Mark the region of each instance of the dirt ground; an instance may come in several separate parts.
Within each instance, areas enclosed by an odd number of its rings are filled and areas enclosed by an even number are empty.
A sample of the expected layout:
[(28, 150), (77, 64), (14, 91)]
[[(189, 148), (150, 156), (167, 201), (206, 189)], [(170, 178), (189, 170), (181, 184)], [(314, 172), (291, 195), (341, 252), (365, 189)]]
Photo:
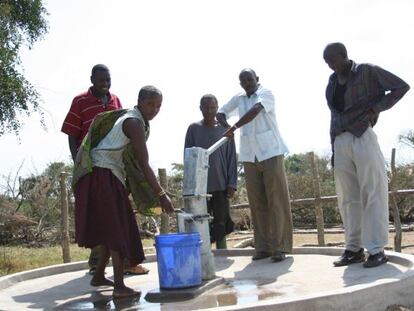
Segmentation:
[[(318, 246), (318, 241), (316, 233), (294, 233), (293, 239), (294, 247), (311, 246)], [(409, 254), (414, 254), (414, 231), (408, 231), (402, 233), (402, 252)], [(344, 233), (325, 233), (325, 246), (331, 246), (344, 247)], [(242, 234), (238, 233), (231, 233), (227, 238), (227, 245), (229, 248), (240, 242), (245, 239), (251, 238), (253, 234), (245, 233)], [(388, 250), (394, 250), (394, 239), (395, 233), (391, 232), (389, 235), (389, 242), (386, 248)]]

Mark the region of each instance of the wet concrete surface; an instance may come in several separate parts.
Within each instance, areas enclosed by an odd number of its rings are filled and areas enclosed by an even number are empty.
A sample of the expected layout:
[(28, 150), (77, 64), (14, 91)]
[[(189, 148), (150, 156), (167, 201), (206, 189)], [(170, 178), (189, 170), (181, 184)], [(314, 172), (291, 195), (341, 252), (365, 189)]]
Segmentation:
[(130, 310), (193, 310), (203, 308), (214, 308), (226, 306), (240, 305), (274, 298), (282, 294), (275, 287), (264, 284), (260, 281), (254, 280), (229, 280), (217, 287), (214, 291), (208, 292), (198, 298), (185, 301), (170, 303), (151, 303), (142, 298), (112, 299), (110, 292), (95, 292), (89, 297), (63, 304), (55, 308), (55, 310), (104, 310), (117, 309), (121, 310), (125, 309)]
[[(215, 256), (217, 276), (225, 279), (224, 283), (203, 293), (196, 298), (184, 301), (164, 303), (155, 303), (147, 302), (144, 298), (147, 292), (158, 289), (158, 278), (156, 262), (144, 263), (151, 270), (148, 275), (130, 276), (125, 278), (126, 285), (142, 291), (142, 297), (116, 299), (112, 299), (112, 289), (108, 287), (93, 288), (89, 284), (91, 276), (87, 274), (87, 270), (63, 273), (20, 282), (0, 291), (0, 310), (166, 310), (191, 310), (213, 308), (226, 308), (235, 309), (245, 306), (252, 306), (281, 301), (280, 302), (319, 296), (325, 293), (348, 288), (352, 291), (363, 286), (396, 280), (408, 272), (412, 268), (404, 261), (392, 260), (388, 263), (373, 269), (362, 268), (362, 264), (356, 264), (346, 267), (333, 267), (332, 262), (337, 256), (314, 254), (295, 254), (287, 257), (285, 261), (278, 263), (274, 263), (267, 259), (252, 262), (249, 255), (225, 256)], [(107, 276), (112, 279), (112, 268), (108, 267)]]
[(144, 298), (147, 302), (156, 303), (164, 303), (180, 301), (194, 299), (200, 295), (208, 291), (217, 287), (225, 282), (224, 278), (219, 277), (215, 277), (214, 279), (208, 280), (203, 281), (199, 286), (186, 287), (182, 288), (167, 288), (169, 289), (161, 288), (156, 288), (147, 292)]

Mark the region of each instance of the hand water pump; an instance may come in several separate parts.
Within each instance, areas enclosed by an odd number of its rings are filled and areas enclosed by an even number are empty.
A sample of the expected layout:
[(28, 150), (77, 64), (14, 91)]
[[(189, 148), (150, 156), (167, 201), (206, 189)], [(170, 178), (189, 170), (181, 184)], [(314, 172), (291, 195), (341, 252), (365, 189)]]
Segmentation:
[(211, 251), (209, 227), (210, 216), (207, 211), (207, 182), (209, 162), (209, 156), (226, 142), (229, 138), (223, 137), (214, 144), (209, 149), (205, 149), (198, 147), (186, 148), (184, 155), (184, 176), (183, 185), (184, 213), (177, 214), (177, 224), (179, 232), (199, 232), (202, 242), (201, 250), (202, 272), (202, 280), (209, 280), (215, 278), (215, 272), (214, 257)]

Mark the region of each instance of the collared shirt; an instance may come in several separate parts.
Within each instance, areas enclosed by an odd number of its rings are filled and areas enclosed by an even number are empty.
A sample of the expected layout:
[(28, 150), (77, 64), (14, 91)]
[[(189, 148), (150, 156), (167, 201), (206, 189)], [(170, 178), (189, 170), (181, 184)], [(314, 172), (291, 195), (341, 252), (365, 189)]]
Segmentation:
[(241, 127), (240, 138), (240, 145), (239, 160), (243, 162), (249, 162), (262, 161), (282, 154), (286, 154), (288, 150), (279, 132), (275, 114), (275, 102), (274, 97), (271, 91), (259, 85), (257, 91), (249, 97), (245, 92), (240, 93), (235, 96), (226, 104), (220, 108), (218, 112), (225, 114), (227, 118), (237, 115), (241, 117), (247, 113), (256, 103), (260, 103), (264, 107), (252, 121)]
[[(209, 156), (209, 163), (207, 189), (207, 192), (220, 191), (226, 190), (229, 187), (237, 190), (237, 165), (236, 152), (234, 140), (229, 141)], [(185, 139), (185, 148), (198, 147), (206, 149), (210, 147), (221, 138), (226, 130), (223, 126), (219, 125), (211, 127), (204, 125), (203, 121), (201, 121), (190, 125), (187, 131)]]
[(122, 108), (121, 102), (116, 95), (109, 93), (109, 100), (107, 104), (104, 104), (100, 99), (93, 95), (91, 88), (89, 88), (87, 92), (82, 93), (74, 98), (71, 106), (62, 126), (62, 132), (78, 140), (79, 144), (78, 147), (87, 133), (90, 125), (96, 115), (102, 112), (114, 110)]
[(361, 136), (369, 126), (374, 126), (378, 118), (378, 114), (383, 111), (389, 109), (400, 100), (409, 89), (409, 85), (400, 78), (378, 66), (370, 64), (358, 64), (352, 61), (350, 77), (346, 84), (346, 90), (344, 96), (344, 108), (342, 112), (336, 109), (334, 103), (334, 93), (338, 82), (336, 72), (330, 76), (326, 91), (326, 96), (328, 105), (331, 111), (331, 122), (330, 131), (332, 148), (336, 136), (346, 131), (350, 132), (357, 137)]

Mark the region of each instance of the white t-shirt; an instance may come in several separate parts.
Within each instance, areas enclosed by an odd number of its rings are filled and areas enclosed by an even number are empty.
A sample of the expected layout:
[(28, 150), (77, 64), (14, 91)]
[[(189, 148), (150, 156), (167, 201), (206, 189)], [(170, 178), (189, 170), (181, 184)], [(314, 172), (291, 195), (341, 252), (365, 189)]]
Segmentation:
[(236, 95), (226, 104), (219, 109), (218, 113), (224, 113), (227, 118), (238, 115), (240, 117), (246, 114), (256, 103), (260, 103), (264, 107), (254, 119), (240, 128), (240, 144), (239, 161), (246, 162), (255, 162), (255, 158), (259, 161), (263, 161), (272, 157), (288, 153), (288, 149), (280, 135), (276, 119), (275, 112), (274, 96), (270, 90), (266, 89), (259, 85), (257, 91), (249, 97), (243, 92)]

